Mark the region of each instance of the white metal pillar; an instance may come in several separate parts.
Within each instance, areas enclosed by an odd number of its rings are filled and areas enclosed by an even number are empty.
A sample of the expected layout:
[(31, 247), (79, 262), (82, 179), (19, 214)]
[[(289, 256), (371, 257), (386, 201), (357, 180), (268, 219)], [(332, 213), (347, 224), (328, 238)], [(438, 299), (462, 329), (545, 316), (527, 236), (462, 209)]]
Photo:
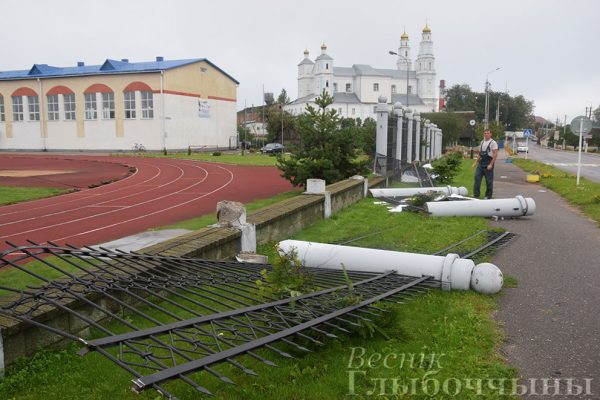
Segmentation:
[(420, 161), (421, 143), (421, 121), (420, 114), (417, 110), (414, 115), (414, 120), (416, 125), (415, 130), (415, 141), (416, 139), (415, 148), (415, 160), (413, 161)]
[(384, 97), (380, 97), (379, 102), (376, 107), (377, 120), (376, 139), (376, 156), (380, 156), (387, 157), (387, 147), (388, 125), (388, 120), (389, 108)]
[(402, 103), (398, 102), (394, 104), (394, 111), (398, 117), (397, 121), (396, 142), (396, 160), (401, 161), (402, 153), (402, 136), (403, 116), (403, 112)]
[(408, 126), (407, 135), (407, 158), (406, 162), (408, 163), (412, 163), (413, 159), (412, 155), (413, 149), (413, 112), (411, 109), (407, 109), (405, 113), (405, 114), (407, 121), (407, 128)]

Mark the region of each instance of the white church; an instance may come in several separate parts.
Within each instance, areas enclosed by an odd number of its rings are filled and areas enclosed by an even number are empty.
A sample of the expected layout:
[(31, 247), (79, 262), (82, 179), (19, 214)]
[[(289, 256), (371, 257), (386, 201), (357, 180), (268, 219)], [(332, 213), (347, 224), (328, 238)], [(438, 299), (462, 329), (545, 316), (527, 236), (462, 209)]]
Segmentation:
[(437, 110), (435, 58), (433, 52), (433, 45), (430, 28), (426, 25), (423, 30), (418, 55), (413, 65), (408, 35), (405, 31), (401, 36), (396, 69), (381, 69), (363, 64), (355, 64), (350, 67), (334, 67), (334, 59), (328, 54), (326, 44), (321, 45), (321, 53), (313, 62), (309, 57), (308, 49), (304, 51), (304, 58), (298, 65), (298, 98), (285, 107), (286, 111), (296, 115), (304, 112), (307, 104), (314, 104), (314, 100), (324, 90), (334, 97), (334, 103), (330, 107), (336, 109), (342, 117), (365, 119), (369, 117), (376, 118), (375, 107), (380, 97), (385, 97), (389, 104), (399, 103), (419, 112), (431, 112)]

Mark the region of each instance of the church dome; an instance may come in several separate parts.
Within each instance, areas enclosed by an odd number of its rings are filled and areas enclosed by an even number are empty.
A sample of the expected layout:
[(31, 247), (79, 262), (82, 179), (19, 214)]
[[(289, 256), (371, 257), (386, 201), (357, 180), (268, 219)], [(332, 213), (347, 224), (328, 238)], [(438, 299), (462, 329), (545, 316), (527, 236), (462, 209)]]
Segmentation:
[(404, 40), (408, 40), (409, 38), (408, 34), (405, 32), (401, 35), (401, 39)]
[(431, 33), (431, 29), (429, 28), (427, 24), (426, 25), (423, 30), (422, 32), (425, 33)]

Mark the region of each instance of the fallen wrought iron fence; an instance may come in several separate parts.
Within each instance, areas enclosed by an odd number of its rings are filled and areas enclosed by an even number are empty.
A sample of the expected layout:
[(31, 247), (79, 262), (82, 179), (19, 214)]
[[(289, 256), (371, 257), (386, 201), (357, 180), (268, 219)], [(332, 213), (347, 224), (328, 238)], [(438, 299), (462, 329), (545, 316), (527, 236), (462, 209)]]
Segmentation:
[(480, 230), (474, 234), (432, 254), (435, 255), (446, 255), (450, 253), (458, 254), (462, 258), (467, 258), (479, 262), (485, 258), (491, 256), (501, 248), (509, 244), (517, 235), (511, 232), (506, 232), (486, 230)]
[[(210, 375), (225, 383), (233, 383), (232, 379), (214, 368), (220, 364), (228, 364), (246, 374), (255, 375), (255, 371), (245, 365), (240, 356), (251, 357), (267, 365), (276, 365), (259, 348), (286, 358), (292, 356), (286, 348), (302, 352), (310, 351), (306, 344), (321, 345), (325, 337), (335, 337), (338, 332), (347, 333), (385, 312), (376, 305), (382, 301), (400, 302), (440, 284), (427, 277), (416, 278), (396, 274), (392, 271), (382, 274), (338, 271), (326, 269), (310, 269), (310, 278), (317, 291), (299, 296), (277, 299), (270, 292), (260, 289), (255, 281), (264, 281), (264, 271), (272, 270), (271, 265), (144, 255), (51, 244), (43, 246), (32, 242), (30, 247), (15, 246), (0, 254), (0, 273), (17, 271), (27, 279), (12, 286), (0, 285), (0, 315), (33, 325), (82, 344), (82, 355), (92, 350), (100, 353), (133, 376), (133, 390), (140, 392), (152, 387), (168, 398), (176, 398), (166, 386), (167, 381), (178, 380), (205, 394), (211, 394), (205, 383)], [(67, 313), (86, 334), (65, 330), (54, 325), (46, 316), (54, 311)]]

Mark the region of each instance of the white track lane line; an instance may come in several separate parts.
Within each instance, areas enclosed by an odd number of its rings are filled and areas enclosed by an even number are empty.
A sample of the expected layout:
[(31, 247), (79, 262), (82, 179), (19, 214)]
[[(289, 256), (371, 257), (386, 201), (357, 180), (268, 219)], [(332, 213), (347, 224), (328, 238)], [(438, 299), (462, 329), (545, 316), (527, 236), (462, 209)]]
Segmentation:
[[(141, 191), (104, 201), (61, 211), (33, 217), (23, 219), (0, 224), (0, 227), (42, 218), (58, 215), (92, 207), (97, 207), (105, 203), (111, 202), (124, 199), (130, 197), (134, 196), (166, 186), (179, 181), (179, 180), (183, 179), (184, 171), (176, 165), (166, 164), (180, 170), (180, 174), (175, 180)], [(158, 171), (155, 177), (159, 176), (163, 171), (159, 168), (154, 166)], [(129, 206), (122, 206), (122, 208), (126, 208)], [(137, 184), (132, 187), (138, 186)], [(130, 187), (126, 189), (132, 189)]]
[[(137, 169), (134, 173), (120, 180), (92, 189), (87, 189), (83, 191), (72, 192), (59, 196), (63, 199), (69, 196), (78, 195), (80, 196), (75, 199), (61, 202), (62, 205), (82, 200), (82, 194), (89, 194), (89, 196), (83, 198), (113, 193), (125, 189), (129, 189), (129, 187), (119, 188), (101, 193), (91, 193), (97, 191), (101, 188), (105, 188), (118, 183), (124, 182), (138, 174), (139, 170), (137, 166), (133, 166)], [(56, 202), (52, 204), (37, 207), (24, 209), (12, 212), (4, 213), (0, 213), (0, 217), (2, 216), (34, 211), (35, 210), (56, 206)], [(150, 181), (160, 174), (160, 169), (159, 172), (152, 177), (140, 182), (143, 183)], [(15, 204), (1, 207), (0, 209), (3, 210), (12, 206), (22, 206), (22, 204)], [(42, 199), (36, 200), (36, 202), (43, 202), (46, 200), (56, 200), (53, 198)], [(154, 167), (153, 165), (148, 163), (149, 166)]]
[[(11, 235), (0, 236), (0, 239), (4, 239), (9, 237), (38, 231), (59, 226), (67, 225), (73, 223), (83, 221), (88, 219), (110, 214), (116, 212), (123, 210), (121, 209), (117, 210), (113, 210), (84, 217), (51, 225), (48, 225), (43, 227), (15, 233), (9, 234)], [(205, 171), (206, 176), (201, 180), (187, 187), (171, 193), (139, 203), (130, 206), (126, 206), (127, 209), (139, 206), (145, 204), (149, 203), (174, 195), (193, 187), (204, 182), (208, 177), (208, 171), (201, 167), (196, 167)], [(178, 166), (174, 166), (179, 169), (183, 172)]]
[(189, 203), (200, 199), (216, 192), (222, 189), (227, 186), (233, 181), (234, 177), (233, 173), (229, 170), (223, 167), (215, 165), (215, 166), (224, 170), (229, 173), (230, 177), (228, 181), (223, 185), (210, 192), (208, 192), (203, 195), (169, 207), (167, 208), (137, 217), (98, 228), (84, 232), (56, 239), (51, 240), (52, 242), (63, 241), (67, 239), (95, 232), (116, 226), (150, 216), (164, 212), (185, 205)]

